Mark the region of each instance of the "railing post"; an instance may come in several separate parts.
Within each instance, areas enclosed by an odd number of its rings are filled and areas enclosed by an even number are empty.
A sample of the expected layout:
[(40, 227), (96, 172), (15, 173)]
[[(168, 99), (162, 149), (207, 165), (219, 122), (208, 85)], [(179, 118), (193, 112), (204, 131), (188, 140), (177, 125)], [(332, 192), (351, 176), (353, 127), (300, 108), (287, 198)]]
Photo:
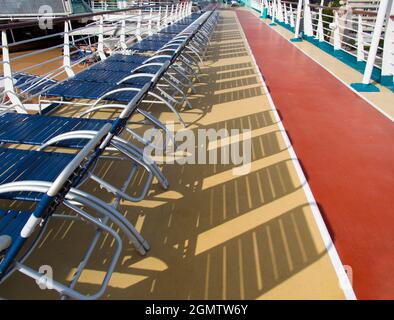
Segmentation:
[(275, 19), (277, 19), (277, 13), (276, 0), (273, 0), (272, 3), (272, 8), (271, 23), (268, 25), (272, 26), (276, 26)]
[(284, 21), (283, 16), (283, 12), (281, 0), (277, 0), (277, 17), (280, 22), (283, 22)]
[(178, 2), (175, 6), (174, 21), (177, 21), (178, 19), (179, 9), (179, 5)]
[(99, 21), (99, 27), (98, 46), (98, 52), (101, 60), (105, 60), (106, 58), (106, 56), (104, 50), (104, 30), (103, 15), (101, 15)]
[(290, 21), (290, 25), (293, 29), (295, 26), (294, 15), (293, 8), (292, 4), (289, 4), (290, 8), (289, 11)]
[(339, 21), (339, 16), (337, 11), (335, 9), (334, 12), (334, 21), (331, 25), (331, 26), (333, 30), (333, 39), (334, 51), (336, 50), (340, 50), (341, 48), (340, 30)]
[(364, 52), (364, 42), (363, 31), (362, 20), (362, 16), (360, 13), (358, 16), (357, 41), (357, 61), (359, 62), (364, 61), (365, 57)]
[(318, 17), (318, 22), (317, 29), (319, 42), (323, 42), (324, 40), (323, 23), (322, 8), (319, 8)]
[(161, 20), (162, 10), (160, 5), (159, 8), (158, 12), (157, 25), (157, 30), (160, 30), (161, 24)]
[(306, 36), (312, 37), (313, 35), (312, 19), (311, 14), (311, 10), (309, 4), (310, 4), (309, 0), (304, 0), (304, 32)]
[(302, 36), (300, 33), (300, 28), (302, 11), (303, 3), (304, 0), (298, 0), (296, 17), (295, 32), (295, 36), (290, 41), (294, 42), (298, 42), (302, 41)]
[(385, 33), (383, 49), (382, 66), (381, 78), (380, 81), (382, 85), (389, 86), (394, 86), (393, 80), (394, 72), (394, 1), (391, 0), (391, 6), (389, 3), (388, 7), (387, 23), (385, 30)]
[(127, 48), (126, 41), (126, 13), (123, 13), (122, 16), (121, 26), (120, 35), (120, 40), (119, 40), (121, 48), (124, 50), (128, 49)]
[(168, 25), (168, 15), (169, 11), (168, 9), (168, 5), (166, 5), (164, 17), (164, 24), (167, 25)]
[(171, 23), (173, 23), (174, 19), (174, 5), (171, 5), (170, 20)]
[(370, 82), (378, 48), (385, 18), (389, 16), (388, 7), (390, 1), (390, 9), (392, 4), (392, 0), (381, 0), (380, 3), (376, 18), (376, 20), (371, 42), (367, 60), (366, 65), (363, 76), (362, 83), (356, 83), (350, 84), (354, 89), (361, 92), (378, 92), (379, 88), (372, 84)]
[(141, 34), (142, 34), (141, 30), (142, 26), (142, 15), (143, 13), (141, 8), (138, 12), (137, 24), (136, 31), (136, 36), (139, 42), (140, 41), (142, 40)]
[(183, 3), (182, 6), (182, 18), (185, 18), (187, 14), (186, 13), (187, 5), (186, 7), (187, 3)]
[(7, 37), (6, 30), (2, 30), (2, 58), (4, 78), (4, 87), (5, 95), (9, 98), (11, 102), (15, 107), (18, 113), (27, 113), (27, 111), (24, 107), (22, 103), (16, 94), (11, 64), (9, 52), (8, 41)]
[(284, 3), (283, 6), (284, 23), (287, 25), (289, 24), (288, 18), (287, 3)]
[(148, 22), (148, 35), (152, 35), (153, 34), (152, 27), (153, 12), (153, 8), (150, 8)]
[(64, 21), (64, 35), (63, 54), (63, 67), (68, 77), (71, 77), (75, 75), (74, 72), (71, 67), (70, 47), (69, 32), (69, 25), (68, 21)]

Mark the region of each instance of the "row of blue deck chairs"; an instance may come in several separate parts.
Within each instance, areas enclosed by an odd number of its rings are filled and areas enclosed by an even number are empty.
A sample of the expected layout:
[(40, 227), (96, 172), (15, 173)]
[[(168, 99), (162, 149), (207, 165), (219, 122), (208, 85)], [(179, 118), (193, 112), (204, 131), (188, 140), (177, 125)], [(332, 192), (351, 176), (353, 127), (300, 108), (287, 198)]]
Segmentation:
[[(177, 111), (168, 99), (173, 97), (173, 93), (192, 88), (199, 71), (198, 63), (203, 59), (205, 50), (218, 18), (217, 12), (210, 11), (202, 14), (194, 14), (131, 47), (125, 52), (115, 54), (60, 83), (52, 83), (41, 93), (43, 97), (60, 97), (59, 102), (75, 106), (78, 99), (94, 99), (86, 113), (90, 118), (64, 117), (38, 114), (32, 115), (9, 112), (0, 114), (0, 198), (11, 203), (12, 209), (0, 209), (0, 284), (17, 270), (42, 284), (50, 281), (52, 289), (56, 290), (62, 297), (78, 299), (96, 299), (103, 295), (120, 256), (123, 242), (116, 230), (121, 230), (140, 253), (145, 254), (149, 249), (149, 244), (114, 206), (82, 190), (80, 186), (87, 181), (94, 181), (115, 195), (117, 200), (124, 199), (138, 201), (144, 198), (154, 177), (164, 188), (168, 188), (168, 182), (154, 162), (145, 160), (142, 150), (122, 135), (133, 131), (127, 126), (134, 113), (140, 113), (157, 128), (166, 130), (165, 125), (139, 106), (149, 95), (163, 102), (172, 110)], [(80, 275), (86, 266), (95, 243), (91, 246), (68, 285), (53, 280), (26, 265), (25, 261), (38, 243), (50, 218), (85, 220), (97, 228), (97, 234), (106, 233), (114, 238), (115, 247), (100, 288), (94, 293), (84, 294), (75, 289)], [(98, 162), (107, 152), (115, 151), (133, 164), (128, 180), (134, 175), (136, 166), (147, 171), (147, 178), (140, 195), (134, 196), (125, 192), (123, 188), (116, 188), (94, 172)], [(114, 107), (120, 110), (120, 115), (111, 121), (92, 118), (96, 111)], [(35, 150), (14, 147), (10, 144), (37, 146)], [(50, 151), (50, 147), (67, 148), (70, 152)], [(143, 54), (143, 44), (151, 42), (146, 48), (147, 54)], [(67, 208), (73, 214), (66, 214), (59, 208)], [(149, 144), (140, 137), (140, 143)]]

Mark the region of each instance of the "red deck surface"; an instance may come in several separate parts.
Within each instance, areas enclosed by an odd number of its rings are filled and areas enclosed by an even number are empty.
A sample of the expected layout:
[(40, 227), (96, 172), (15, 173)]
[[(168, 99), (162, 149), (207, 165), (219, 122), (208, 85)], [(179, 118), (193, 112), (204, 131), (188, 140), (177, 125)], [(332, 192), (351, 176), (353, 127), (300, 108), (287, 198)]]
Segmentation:
[(353, 285), (358, 299), (394, 299), (394, 124), (378, 112), (333, 76), (251, 13), (246, 11), (236, 11), (260, 69), (268, 86), (273, 99), (308, 178), (312, 191), (321, 210), (343, 264), (353, 267)]

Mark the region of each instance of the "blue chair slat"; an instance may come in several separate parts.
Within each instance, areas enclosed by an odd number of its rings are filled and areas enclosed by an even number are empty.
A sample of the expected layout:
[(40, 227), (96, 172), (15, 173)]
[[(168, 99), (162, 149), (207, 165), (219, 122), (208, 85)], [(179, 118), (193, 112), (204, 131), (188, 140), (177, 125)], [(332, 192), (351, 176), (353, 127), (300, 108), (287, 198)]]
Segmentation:
[(13, 242), (17, 238), (31, 214), (31, 212), (11, 210), (0, 210), (0, 235), (7, 235), (11, 237)]
[(158, 34), (154, 34), (154, 35), (149, 36), (142, 41), (151, 41), (168, 42), (170, 41), (175, 37), (172, 35)]
[[(120, 102), (124, 102), (126, 103), (132, 100), (137, 94), (137, 92), (135, 91), (122, 91), (113, 94), (108, 97), (108, 100), (118, 101)], [(119, 85), (118, 88), (129, 87), (131, 86), (129, 85)], [(137, 85), (133, 85), (133, 87), (137, 87)], [(142, 89), (142, 86), (138, 86), (141, 87)]]
[[(112, 123), (112, 120), (85, 119), (77, 118), (70, 118), (54, 116), (48, 116), (34, 115), (11, 113), (7, 113), (0, 116), (0, 141), (7, 143), (17, 143), (35, 145), (39, 145), (60, 134), (72, 131), (81, 130), (99, 131), (106, 123)], [(60, 147), (77, 148), (81, 148), (87, 143), (87, 139), (73, 139), (63, 141), (56, 145)]]
[(107, 70), (93, 70), (89, 69), (78, 74), (74, 77), (71, 79), (74, 80), (90, 82), (116, 83), (125, 77), (131, 74), (130, 73), (130, 72), (119, 71)]
[(176, 24), (181, 25), (189, 25), (195, 21), (197, 19), (195, 18), (184, 18), (176, 22)]
[[(0, 163), (0, 184), (3, 184), (17, 181), (32, 180), (37, 180), (53, 182), (61, 172), (74, 157), (74, 155), (54, 152), (42, 152), (26, 150), (0, 148), (0, 157), (2, 160)], [(34, 192), (14, 192), (12, 193), (2, 194), (2, 198), (31, 201), (40, 201), (42, 194)]]
[(142, 40), (142, 41), (135, 44), (130, 47), (130, 49), (140, 51), (151, 51), (153, 52), (158, 50), (166, 44), (167, 44), (167, 41), (148, 41)]
[(113, 61), (117, 61), (122, 62), (131, 63), (139, 65), (144, 63), (146, 61), (147, 57), (142, 55), (136, 55), (134, 54), (132, 55), (114, 54), (106, 59), (104, 62)]
[[(122, 61), (110, 60), (106, 59), (104, 62), (95, 64), (90, 68), (87, 70), (102, 70), (121, 71), (126, 72), (131, 70), (140, 65), (140, 63), (134, 63)], [(81, 73), (84, 72), (83, 70)]]
[(160, 34), (171, 34), (175, 35), (181, 33), (185, 28), (184, 26), (180, 26), (172, 25), (170, 26), (165, 28), (159, 31)]
[(95, 99), (100, 97), (107, 92), (111, 90), (115, 87), (115, 84), (103, 83), (93, 82), (89, 82), (74, 80), (70, 79), (65, 81), (44, 93), (48, 96), (61, 96), (67, 98)]

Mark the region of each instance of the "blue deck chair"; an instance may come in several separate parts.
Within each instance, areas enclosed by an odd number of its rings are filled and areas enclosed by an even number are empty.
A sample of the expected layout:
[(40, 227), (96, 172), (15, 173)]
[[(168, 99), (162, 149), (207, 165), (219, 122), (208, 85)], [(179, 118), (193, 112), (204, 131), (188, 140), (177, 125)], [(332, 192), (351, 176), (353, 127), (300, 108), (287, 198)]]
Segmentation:
[[(11, 274), (17, 270), (40, 283), (50, 283), (53, 289), (57, 291), (63, 296), (79, 299), (96, 299), (104, 293), (121, 253), (122, 241), (118, 234), (107, 225), (112, 223), (126, 234), (129, 240), (133, 242), (139, 252), (145, 253), (149, 246), (130, 223), (116, 210), (99, 199), (73, 188), (86, 173), (86, 170), (96, 156), (97, 150), (110, 133), (111, 125), (107, 124), (101, 129), (93, 134), (89, 142), (76, 155), (59, 153), (0, 148), (0, 155), (3, 160), (0, 166), (0, 198), (9, 199), (18, 199), (35, 203), (33, 210), (0, 209), (0, 283), (6, 280)], [(99, 290), (95, 294), (85, 295), (40, 273), (25, 265), (25, 260), (34, 249), (42, 235), (48, 220), (53, 217), (78, 220), (83, 219), (91, 224), (101, 232), (105, 232), (113, 237), (115, 241), (115, 249)], [(60, 206), (64, 206), (73, 211), (72, 215), (63, 213), (59, 214)]]
[[(168, 181), (163, 175), (154, 161), (149, 159), (141, 150), (128, 141), (121, 137), (122, 132), (126, 129), (127, 121), (133, 113), (137, 109), (138, 105), (147, 93), (149, 87), (147, 84), (144, 88), (134, 91), (136, 94), (129, 104), (122, 106), (122, 112), (116, 120), (106, 120), (60, 117), (56, 116), (34, 115), (11, 113), (6, 113), (0, 116), (0, 143), (6, 144), (10, 143), (34, 145), (39, 146), (43, 149), (52, 145), (59, 147), (82, 149), (86, 143), (86, 137), (90, 137), (92, 132), (96, 132), (109, 123), (113, 128), (113, 135), (108, 143), (108, 147), (114, 148), (134, 164), (145, 169), (148, 174), (140, 195), (136, 196), (132, 196), (94, 174), (94, 166), (89, 174), (89, 178), (95, 181), (107, 190), (115, 195), (127, 200), (136, 202), (142, 200), (148, 191), (152, 181), (155, 176), (164, 189), (168, 189)], [(88, 136), (85, 135), (89, 132)]]

